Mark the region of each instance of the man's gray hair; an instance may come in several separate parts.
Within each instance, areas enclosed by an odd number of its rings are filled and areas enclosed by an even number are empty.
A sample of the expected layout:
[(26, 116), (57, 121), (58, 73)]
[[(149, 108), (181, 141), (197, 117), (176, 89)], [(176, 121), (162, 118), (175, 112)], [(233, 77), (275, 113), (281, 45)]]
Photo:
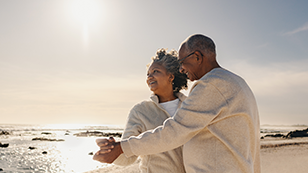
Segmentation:
[(212, 53), (216, 54), (216, 51), (215, 44), (212, 39), (208, 37), (201, 34), (194, 34), (196, 35), (192, 35), (189, 37), (184, 41), (186, 50), (190, 52), (197, 50), (206, 52), (207, 53)]

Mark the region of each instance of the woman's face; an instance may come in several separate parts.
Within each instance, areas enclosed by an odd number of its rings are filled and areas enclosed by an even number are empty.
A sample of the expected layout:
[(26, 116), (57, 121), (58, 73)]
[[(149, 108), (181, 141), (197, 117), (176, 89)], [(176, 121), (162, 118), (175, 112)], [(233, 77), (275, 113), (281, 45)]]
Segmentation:
[(168, 93), (173, 92), (172, 83), (174, 77), (172, 74), (168, 74), (167, 70), (161, 65), (157, 63), (153, 62), (155, 63), (152, 63), (148, 70), (147, 75), (147, 79), (146, 81), (151, 91), (153, 91), (155, 95), (160, 95), (164, 93)]

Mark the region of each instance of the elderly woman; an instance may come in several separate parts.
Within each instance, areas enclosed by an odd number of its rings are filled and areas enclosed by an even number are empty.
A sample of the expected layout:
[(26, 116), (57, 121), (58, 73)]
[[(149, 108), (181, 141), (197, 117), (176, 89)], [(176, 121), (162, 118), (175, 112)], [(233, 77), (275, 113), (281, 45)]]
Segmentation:
[[(128, 138), (131, 136), (137, 136), (143, 132), (157, 127), (163, 124), (166, 119), (173, 116), (186, 96), (179, 92), (182, 88), (187, 88), (187, 76), (179, 72), (179, 63), (177, 60), (177, 54), (175, 50), (167, 53), (165, 49), (161, 49), (156, 52), (156, 56), (152, 57), (152, 63), (148, 65), (147, 78), (146, 82), (153, 93), (149, 101), (144, 101), (134, 106), (130, 112), (124, 132), (122, 137), (123, 139)], [(182, 155), (182, 146), (172, 150), (157, 154), (140, 156), (141, 161), (139, 168), (142, 173), (153, 173), (172, 172), (181, 173), (185, 172)], [(128, 158), (122, 153), (113, 163), (119, 165), (125, 166), (131, 164), (137, 160), (137, 156), (133, 156)]]

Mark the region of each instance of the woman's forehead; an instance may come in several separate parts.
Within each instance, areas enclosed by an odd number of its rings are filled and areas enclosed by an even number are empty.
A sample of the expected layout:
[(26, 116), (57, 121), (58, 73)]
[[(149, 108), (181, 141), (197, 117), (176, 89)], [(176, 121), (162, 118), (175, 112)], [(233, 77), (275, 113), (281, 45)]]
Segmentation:
[(161, 64), (157, 62), (153, 62), (152, 65), (151, 63), (148, 70), (159, 69), (165, 69)]

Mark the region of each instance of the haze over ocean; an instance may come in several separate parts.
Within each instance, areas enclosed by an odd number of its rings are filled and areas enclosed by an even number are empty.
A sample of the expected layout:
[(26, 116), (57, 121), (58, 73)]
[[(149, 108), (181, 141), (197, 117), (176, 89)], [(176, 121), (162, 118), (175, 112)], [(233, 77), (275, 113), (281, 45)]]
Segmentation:
[(129, 111), (136, 103), (149, 98), (150, 92), (145, 83), (146, 71), (146, 66), (158, 48), (177, 49), (182, 41), (191, 34), (202, 33), (212, 38), (217, 46), (217, 58), (222, 67), (230, 70), (243, 77), (251, 87), (256, 97), (259, 107), (261, 124), (283, 125), (308, 124), (307, 108), (308, 86), (308, 48), (307, 1), (267, 1), (249, 2), (240, 0), (230, 2), (226, 0), (220, 1), (151, 1), (147, 2), (139, 0), (133, 1), (126, 1), (70, 0), (24, 1), (12, 0), (8, 1), (0, 0), (0, 7), (0, 114), (1, 124), (97, 124), (124, 125)]

